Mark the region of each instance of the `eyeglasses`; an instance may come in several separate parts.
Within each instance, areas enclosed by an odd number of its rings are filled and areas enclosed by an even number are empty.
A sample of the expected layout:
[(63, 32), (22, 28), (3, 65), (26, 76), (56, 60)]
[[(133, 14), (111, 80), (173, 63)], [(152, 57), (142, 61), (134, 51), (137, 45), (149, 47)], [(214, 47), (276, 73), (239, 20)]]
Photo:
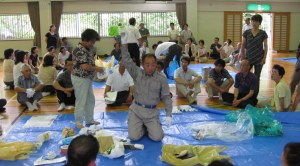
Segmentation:
[(273, 74), (278, 74), (278, 71), (275, 71), (271, 70), (270, 73), (272, 74), (275, 73)]

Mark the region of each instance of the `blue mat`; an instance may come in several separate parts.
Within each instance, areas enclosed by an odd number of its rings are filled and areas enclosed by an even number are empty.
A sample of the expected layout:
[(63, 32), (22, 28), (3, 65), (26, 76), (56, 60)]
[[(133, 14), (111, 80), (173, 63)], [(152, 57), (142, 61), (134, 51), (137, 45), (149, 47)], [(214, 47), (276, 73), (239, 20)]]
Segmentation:
[[(283, 148), (286, 143), (293, 141), (299, 141), (300, 135), (300, 112), (296, 112), (292, 113), (286, 112), (275, 113), (275, 118), (283, 122), (284, 133), (282, 136), (270, 137), (255, 137), (252, 139), (239, 142), (226, 142), (214, 139), (205, 139), (202, 141), (197, 140), (192, 137), (191, 125), (195, 122), (210, 121), (225, 121), (224, 115), (229, 111), (196, 106), (193, 106), (201, 111), (195, 112), (185, 112), (181, 114), (173, 114), (173, 125), (168, 129), (165, 124), (165, 114), (164, 110), (159, 110), (165, 136), (162, 142), (155, 142), (151, 140), (146, 136), (137, 142), (131, 142), (145, 144), (145, 150), (125, 150), (126, 155), (116, 159), (108, 159), (98, 154), (97, 161), (97, 166), (118, 165), (169, 165), (160, 160), (161, 154), (161, 149), (164, 144), (187, 145), (225, 145), (229, 148), (220, 154), (227, 155), (233, 159), (235, 165), (242, 166), (276, 166), (280, 165), (280, 159)], [(74, 114), (60, 114), (50, 128), (23, 128), (23, 126), (31, 116), (23, 116), (21, 119), (6, 137), (3, 141), (8, 142), (17, 141), (36, 142), (36, 136), (46, 131), (54, 131), (53, 138), (43, 144), (42, 149), (35, 154), (31, 154), (29, 159), (16, 161), (12, 162), (8, 161), (0, 161), (0, 165), (10, 165), (15, 166), (32, 165), (35, 160), (41, 156), (46, 154), (50, 151), (59, 152), (59, 146), (57, 143), (62, 139), (61, 134), (63, 128), (68, 127), (74, 127)], [(95, 120), (101, 120), (101, 127), (107, 130), (115, 136), (128, 136), (127, 129), (127, 121), (128, 111), (114, 112), (95, 113)], [(61, 163), (52, 165), (63, 165)], [(77, 133), (80, 131), (75, 129)]]
[(276, 58), (277, 60), (281, 60), (289, 62), (296, 63), (297, 62), (297, 58)]

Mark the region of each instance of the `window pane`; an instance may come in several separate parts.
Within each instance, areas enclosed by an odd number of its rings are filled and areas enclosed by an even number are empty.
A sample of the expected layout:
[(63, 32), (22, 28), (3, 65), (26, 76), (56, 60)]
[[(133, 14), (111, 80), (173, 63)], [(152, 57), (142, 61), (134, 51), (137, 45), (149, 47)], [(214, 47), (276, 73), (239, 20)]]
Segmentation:
[(62, 14), (61, 19), (60, 27), (59, 29), (59, 33), (61, 37), (80, 37), (80, 33), (78, 29), (77, 16), (79, 14), (69, 13), (67, 14)]
[(98, 19), (98, 13), (79, 13), (79, 19), (78, 24), (80, 28), (79, 27), (80, 32), (79, 37), (83, 31), (88, 28), (90, 29), (94, 29), (94, 30), (98, 31), (98, 24), (99, 26)]

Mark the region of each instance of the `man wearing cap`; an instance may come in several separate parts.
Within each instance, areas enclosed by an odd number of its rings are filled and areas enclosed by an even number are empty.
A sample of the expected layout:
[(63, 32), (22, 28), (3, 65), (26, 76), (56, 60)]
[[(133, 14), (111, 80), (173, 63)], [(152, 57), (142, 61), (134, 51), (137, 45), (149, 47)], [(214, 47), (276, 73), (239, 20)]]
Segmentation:
[(147, 46), (148, 46), (148, 42), (147, 37), (150, 36), (149, 30), (148, 29), (144, 27), (144, 23), (142, 22), (140, 23), (140, 27), (139, 31), (142, 37), (142, 42), (146, 41), (147, 42)]

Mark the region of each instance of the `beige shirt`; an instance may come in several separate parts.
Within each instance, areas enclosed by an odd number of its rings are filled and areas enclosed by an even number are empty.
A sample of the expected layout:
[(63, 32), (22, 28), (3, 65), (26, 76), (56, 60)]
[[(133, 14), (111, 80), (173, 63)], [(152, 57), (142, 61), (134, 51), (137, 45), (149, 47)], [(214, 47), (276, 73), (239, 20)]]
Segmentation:
[(57, 73), (56, 69), (53, 67), (51, 66), (43, 67), (41, 64), (40, 69), (38, 75), (39, 79), (45, 84), (43, 85), (52, 85), (55, 79), (56, 79)]
[[(195, 44), (192, 44), (191, 47), (191, 51), (193, 56), (197, 55), (196, 54), (196, 48)], [(189, 52), (189, 46), (187, 43), (185, 46), (185, 54), (187, 54), (188, 56)]]
[(280, 102), (279, 98), (283, 97), (284, 99), (284, 108), (288, 108), (290, 106), (291, 102), (291, 92), (289, 87), (283, 79), (281, 79), (279, 83), (275, 86), (274, 91), (274, 95), (271, 101), (271, 106), (275, 106), (277, 112), (280, 112)]
[(12, 82), (14, 81), (13, 74), (14, 61), (10, 59), (4, 59), (3, 64), (3, 68), (4, 74), (3, 81), (6, 82)]

